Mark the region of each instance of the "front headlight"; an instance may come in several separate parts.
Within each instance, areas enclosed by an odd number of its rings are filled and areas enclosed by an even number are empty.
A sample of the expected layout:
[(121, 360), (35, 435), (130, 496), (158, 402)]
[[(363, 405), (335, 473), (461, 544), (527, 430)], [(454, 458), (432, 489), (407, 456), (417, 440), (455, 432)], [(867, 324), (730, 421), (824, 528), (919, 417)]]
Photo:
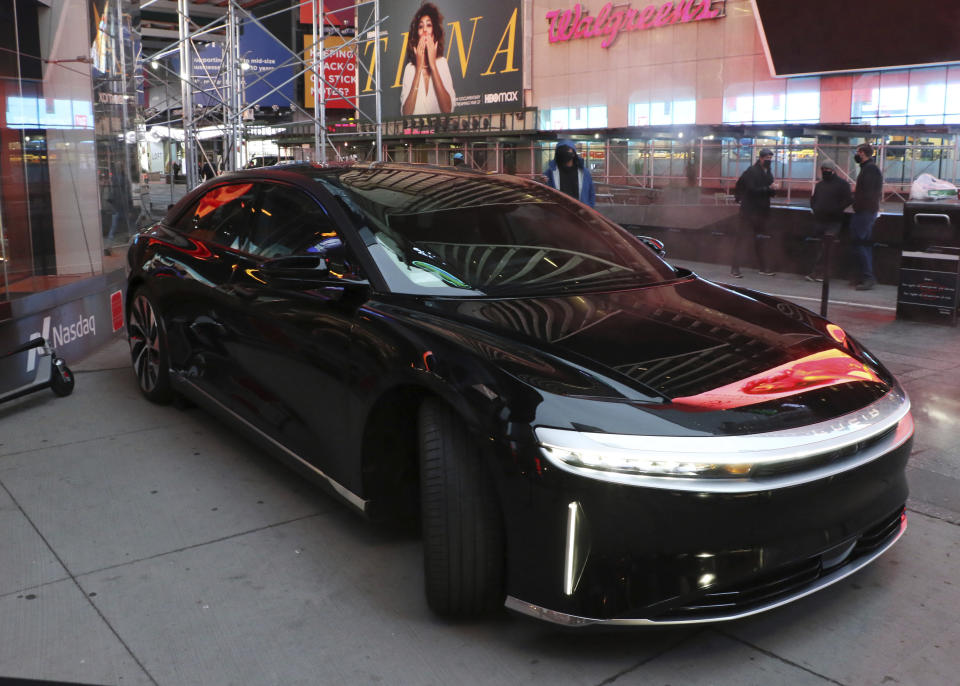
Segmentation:
[(541, 427), (535, 429), (541, 452), (549, 463), (565, 471), (588, 478), (626, 484), (678, 490), (736, 492), (787, 487), (837, 474), (874, 460), (905, 443), (914, 434), (909, 399), (897, 388), (866, 408), (833, 420), (786, 430), (739, 436), (651, 436), (593, 433)]
[(657, 476), (690, 477), (737, 477), (749, 475), (751, 468), (751, 463), (727, 463), (703, 460), (709, 455), (703, 455), (698, 459), (684, 459), (679, 455), (672, 456), (668, 453), (651, 454), (647, 451), (601, 450), (574, 449), (541, 443), (541, 449), (550, 462), (557, 463), (605, 472)]

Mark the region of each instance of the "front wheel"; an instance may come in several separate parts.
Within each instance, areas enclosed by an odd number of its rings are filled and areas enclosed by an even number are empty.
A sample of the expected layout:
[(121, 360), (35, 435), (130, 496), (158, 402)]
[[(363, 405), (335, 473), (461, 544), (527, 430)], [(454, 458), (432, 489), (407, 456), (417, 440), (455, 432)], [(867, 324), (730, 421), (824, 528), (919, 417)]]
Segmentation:
[(54, 394), (60, 397), (64, 397), (70, 395), (74, 388), (75, 382), (73, 373), (61, 359), (51, 359), (51, 370), (50, 387)]
[(134, 293), (127, 327), (132, 363), (139, 387), (143, 395), (153, 402), (161, 404), (169, 402), (173, 395), (170, 384), (168, 355), (164, 330), (153, 303), (145, 291), (141, 289)]
[(502, 606), (504, 598), (504, 574), (505, 558), (503, 525), (493, 480), (482, 462), (478, 443), (450, 407), (428, 399), (421, 408), (419, 417), (421, 501), (425, 580), (427, 603), (440, 616), (464, 618), (485, 615)]

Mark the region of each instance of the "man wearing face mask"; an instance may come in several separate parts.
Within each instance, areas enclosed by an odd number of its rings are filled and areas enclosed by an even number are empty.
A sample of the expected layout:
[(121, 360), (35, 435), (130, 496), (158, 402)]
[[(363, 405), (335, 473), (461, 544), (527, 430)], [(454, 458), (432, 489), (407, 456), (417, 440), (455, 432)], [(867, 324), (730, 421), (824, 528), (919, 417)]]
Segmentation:
[(856, 181), (853, 200), (853, 214), (850, 224), (852, 258), (858, 272), (850, 282), (858, 290), (870, 290), (876, 283), (873, 271), (872, 248), (872, 230), (879, 211), (879, 205), (882, 195), (883, 175), (873, 158), (873, 147), (865, 143), (858, 146), (854, 159), (860, 166), (860, 171)]
[(574, 142), (570, 140), (560, 140), (557, 145), (554, 159), (548, 165), (543, 174), (546, 184), (567, 194), (592, 207), (595, 206), (595, 190), (590, 172), (581, 158), (577, 155)]
[(740, 203), (739, 222), (731, 270), (731, 275), (736, 278), (741, 278), (740, 265), (745, 257), (744, 253), (748, 245), (752, 246), (757, 262), (760, 274), (771, 276), (776, 275), (761, 246), (759, 235), (765, 233), (770, 207), (770, 198), (774, 195), (776, 187), (771, 169), (773, 153), (769, 148), (762, 148), (756, 163), (744, 171), (737, 183), (737, 196)]
[(810, 200), (810, 204), (815, 220), (813, 237), (819, 240), (810, 243), (818, 247), (815, 257), (808, 261), (810, 268), (805, 278), (809, 281), (822, 281), (824, 277), (823, 262), (825, 251), (838, 234), (844, 217), (844, 209), (854, 201), (849, 183), (838, 174), (835, 163), (826, 159), (820, 166), (822, 179), (816, 185)]

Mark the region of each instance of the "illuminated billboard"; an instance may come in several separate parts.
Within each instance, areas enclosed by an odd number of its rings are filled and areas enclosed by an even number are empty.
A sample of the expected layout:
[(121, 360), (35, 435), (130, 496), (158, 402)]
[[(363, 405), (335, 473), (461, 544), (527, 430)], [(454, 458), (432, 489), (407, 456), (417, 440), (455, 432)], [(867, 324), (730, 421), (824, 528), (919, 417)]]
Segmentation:
[[(510, 111), (523, 108), (522, 22), (523, 14), (521, 0), (495, 0), (479, 3), (474, 0), (441, 0), (423, 3), (418, 0), (393, 0), (389, 5), (389, 16), (382, 22), (380, 34), (382, 118), (389, 120), (411, 115), (452, 114)], [(374, 33), (369, 30), (359, 48), (359, 58), (372, 73)], [(360, 96), (375, 92), (372, 76), (362, 69), (358, 74)], [(358, 32), (372, 25), (371, 8), (364, 7), (358, 10)], [(360, 97), (360, 108), (369, 115), (373, 114), (374, 97)]]

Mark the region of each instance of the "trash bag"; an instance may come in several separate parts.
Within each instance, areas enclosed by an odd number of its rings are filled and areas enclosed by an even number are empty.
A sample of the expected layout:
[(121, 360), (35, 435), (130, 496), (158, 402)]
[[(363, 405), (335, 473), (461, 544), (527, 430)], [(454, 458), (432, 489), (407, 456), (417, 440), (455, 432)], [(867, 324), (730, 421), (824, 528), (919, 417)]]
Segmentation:
[(956, 199), (958, 196), (958, 190), (955, 185), (947, 181), (941, 180), (928, 173), (923, 173), (918, 176), (912, 184), (909, 198), (912, 200), (927, 200)]

